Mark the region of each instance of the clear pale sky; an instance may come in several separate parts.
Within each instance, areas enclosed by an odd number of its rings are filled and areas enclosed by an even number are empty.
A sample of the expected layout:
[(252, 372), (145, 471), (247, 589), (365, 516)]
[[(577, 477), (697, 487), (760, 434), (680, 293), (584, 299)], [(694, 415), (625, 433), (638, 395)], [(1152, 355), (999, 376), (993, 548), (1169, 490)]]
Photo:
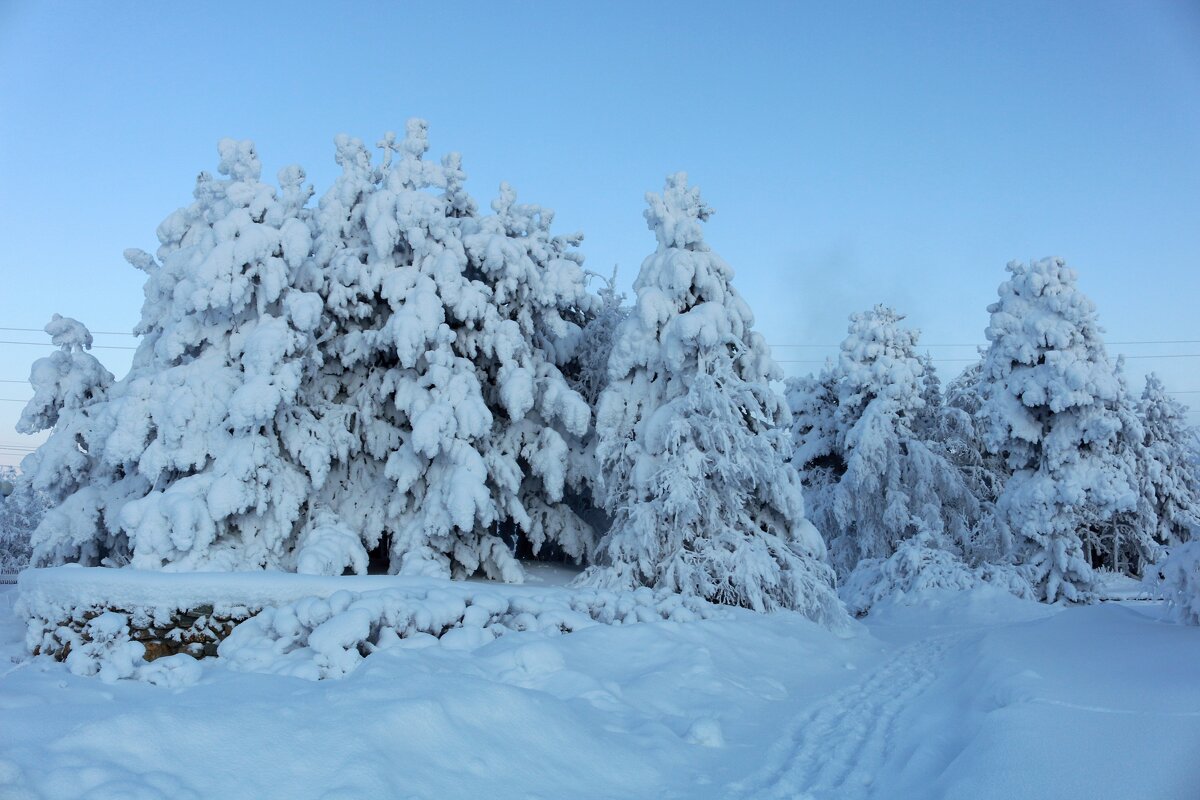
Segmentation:
[[(433, 154), (462, 152), (474, 196), (486, 207), (501, 180), (512, 182), (524, 200), (554, 208), (559, 232), (583, 229), (589, 268), (605, 274), (617, 263), (627, 288), (654, 242), (641, 217), (646, 190), (658, 190), (666, 173), (686, 169), (718, 212), (707, 226), (708, 241), (737, 271), (736, 283), (780, 361), (824, 359), (836, 344), (844, 336), (847, 314), (883, 301), (905, 312), (928, 344), (979, 343), (1005, 262), (1061, 254), (1079, 271), (1081, 287), (1096, 303), (1110, 342), (1200, 339), (1200, 4), (1193, 2), (704, 3), (700, 2), (499, 3), (73, 3), (0, 1), (0, 327), (40, 329), (54, 312), (78, 318), (97, 331), (130, 331), (140, 315), (142, 276), (120, 258), (124, 247), (155, 248), (158, 221), (189, 200), (195, 174), (216, 168), (216, 141), (223, 136), (255, 139), (269, 176), (286, 163), (301, 163), (320, 193), (337, 172), (331, 138), (343, 131), (372, 142), (413, 115), (429, 119)], [(1162, 354), (1200, 354), (1200, 343), (1110, 346), (1128, 355), (1133, 386), (1152, 368), (1177, 392), (1200, 390), (1200, 358), (1160, 358)], [(0, 343), (0, 381), (22, 381), (44, 348)], [(22, 404), (0, 401), (0, 465), (38, 440), (12, 432)], [(130, 350), (94, 350), (118, 377), (128, 368)], [(933, 347), (935, 358), (969, 359), (973, 347)], [(47, 341), (43, 333), (0, 331), (2, 341)], [(0, 398), (27, 399), (28, 385), (4, 382)], [(97, 344), (130, 347), (131, 336), (97, 335)], [(810, 372), (818, 363), (786, 363), (790, 373)], [(945, 378), (966, 364), (943, 361)], [(1199, 393), (1175, 396), (1200, 407)]]

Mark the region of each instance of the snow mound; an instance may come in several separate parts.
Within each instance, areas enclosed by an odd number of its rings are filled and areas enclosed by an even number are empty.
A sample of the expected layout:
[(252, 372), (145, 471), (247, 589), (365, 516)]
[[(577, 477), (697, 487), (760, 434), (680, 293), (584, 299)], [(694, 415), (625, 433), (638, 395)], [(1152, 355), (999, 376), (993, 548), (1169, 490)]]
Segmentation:
[(506, 634), (523, 632), (554, 636), (593, 626), (708, 619), (730, 613), (697, 597), (646, 588), (629, 591), (516, 586), (393, 576), (324, 577), (281, 573), (168, 573), (121, 569), (63, 567), (22, 572), (16, 611), (26, 619), (25, 645), (30, 652), (64, 659), (72, 674), (98, 677), (108, 683), (131, 678), (170, 688), (192, 684), (201, 676), (200, 658), (215, 656), (233, 670), (295, 676), (313, 680), (345, 676), (374, 651), (395, 647), (472, 651)]
[(351, 672), (370, 654), (393, 647), (418, 648), (437, 646), (454, 650), (474, 650), (510, 633), (531, 632), (552, 636), (600, 625), (619, 625), (664, 621), (685, 622), (714, 617), (718, 609), (697, 598), (643, 588), (632, 592), (581, 590), (544, 595), (509, 595), (472, 586), (411, 591), (383, 590), (360, 593), (340, 591), (327, 598), (310, 597), (265, 610), (237, 626), (217, 649), (223, 664), (236, 670), (286, 675), (314, 680), (343, 677)]

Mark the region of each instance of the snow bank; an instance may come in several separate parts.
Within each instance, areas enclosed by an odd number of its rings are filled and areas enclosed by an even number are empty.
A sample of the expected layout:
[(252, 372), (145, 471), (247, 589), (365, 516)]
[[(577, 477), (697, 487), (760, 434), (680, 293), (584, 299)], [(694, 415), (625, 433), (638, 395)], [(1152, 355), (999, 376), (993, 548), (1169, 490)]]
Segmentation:
[(383, 576), (326, 577), (281, 573), (168, 573), (121, 569), (63, 567), (26, 571), (20, 575), (17, 613), (27, 618), (26, 647), (31, 653), (53, 655), (78, 675), (97, 675), (107, 683), (130, 677), (176, 687), (200, 675), (193, 658), (219, 655), (234, 669), (319, 679), (347, 675), (370, 653), (393, 646), (474, 649), (510, 632), (532, 631), (551, 636), (593, 626), (662, 621), (685, 622), (719, 615), (719, 609), (697, 598), (643, 588), (629, 592), (500, 586), (481, 582), (453, 582), (442, 579)]
[(326, 597), (340, 590), (361, 591), (402, 587), (428, 587), (442, 582), (429, 579), (392, 576), (342, 576), (334, 577), (266, 571), (235, 572), (231, 573), (168, 572), (128, 569), (86, 568), (73, 566), (25, 570), (20, 574), (18, 588), (22, 606), (27, 614), (55, 608), (73, 608), (95, 606), (126, 608), (138, 607), (183, 610), (211, 604), (218, 610), (259, 609), (271, 605), (290, 602), (308, 596)]
[(274, 608), (268, 608), (237, 626), (217, 650), (223, 662), (232, 669), (316, 679), (341, 677), (352, 671), (371, 653), (393, 647), (422, 648), (438, 645), (455, 650), (474, 650), (506, 634), (527, 631), (553, 636), (594, 626), (669, 621), (684, 622), (712, 617), (718, 609), (697, 598), (643, 588), (632, 592), (589, 590), (561, 591), (543, 596), (523, 595), (507, 596), (490, 588), (466, 585), (451, 585), (415, 593), (393, 589), (356, 594), (342, 590), (325, 599), (309, 597)]

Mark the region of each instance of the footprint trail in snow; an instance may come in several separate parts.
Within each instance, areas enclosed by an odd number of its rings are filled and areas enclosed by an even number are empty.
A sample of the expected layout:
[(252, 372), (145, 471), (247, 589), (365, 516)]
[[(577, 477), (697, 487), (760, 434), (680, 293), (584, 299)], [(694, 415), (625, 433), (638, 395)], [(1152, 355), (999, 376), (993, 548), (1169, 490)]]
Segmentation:
[(786, 734), (769, 749), (764, 767), (729, 787), (732, 798), (788, 798), (792, 800), (861, 800), (870, 796), (875, 778), (890, 754), (897, 716), (933, 682), (946, 652), (963, 637), (956, 634), (916, 642), (897, 651), (891, 659), (858, 683), (841, 690), (800, 714), (789, 726)]

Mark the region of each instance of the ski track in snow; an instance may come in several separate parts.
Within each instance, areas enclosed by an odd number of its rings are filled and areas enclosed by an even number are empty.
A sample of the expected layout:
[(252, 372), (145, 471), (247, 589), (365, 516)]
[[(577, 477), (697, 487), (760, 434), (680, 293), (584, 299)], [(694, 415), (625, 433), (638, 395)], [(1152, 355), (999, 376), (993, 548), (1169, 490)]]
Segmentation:
[(964, 637), (957, 633), (919, 641), (901, 648), (886, 663), (868, 674), (863, 681), (841, 690), (803, 712), (769, 750), (764, 768), (728, 787), (732, 798), (787, 798), (791, 800), (860, 800), (870, 796), (875, 776), (884, 765), (891, 750), (897, 716), (933, 682), (946, 652)]

